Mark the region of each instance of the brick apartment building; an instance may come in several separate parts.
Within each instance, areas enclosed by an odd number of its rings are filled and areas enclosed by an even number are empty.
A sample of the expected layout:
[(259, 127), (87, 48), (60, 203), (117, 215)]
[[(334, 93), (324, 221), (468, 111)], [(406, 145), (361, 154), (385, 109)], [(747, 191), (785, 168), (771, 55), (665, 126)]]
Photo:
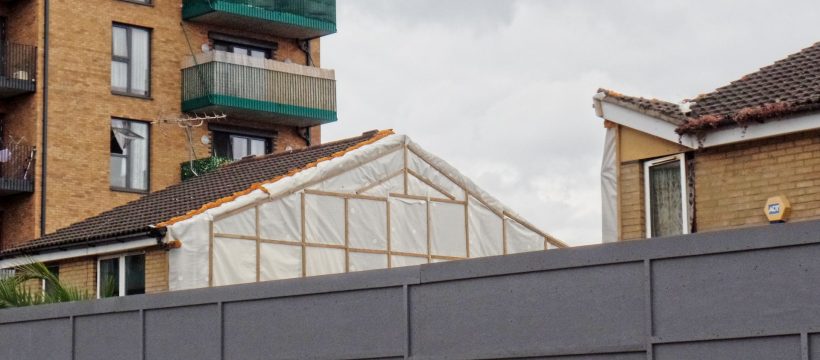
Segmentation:
[[(192, 159), (214, 156), (233, 159), (320, 144), (320, 124), (336, 121), (334, 71), (320, 69), (320, 37), (335, 32), (335, 0), (258, 1), (242, 0), (89, 0), (78, 2), (39, 0), (0, 1), (0, 150), (0, 249), (11, 248), (181, 181), (181, 165)], [(186, 116), (223, 115), (227, 117), (192, 126), (189, 134), (183, 125), (198, 122), (177, 122)], [(145, 265), (151, 269), (150, 256)]]
[(604, 242), (609, 242), (735, 228), (769, 223), (764, 210), (769, 197), (785, 196), (791, 204), (791, 220), (820, 219), (820, 87), (820, 43), (815, 44), (714, 91), (680, 103), (628, 96), (602, 89), (593, 98), (597, 115), (605, 120), (607, 131), (602, 177)]

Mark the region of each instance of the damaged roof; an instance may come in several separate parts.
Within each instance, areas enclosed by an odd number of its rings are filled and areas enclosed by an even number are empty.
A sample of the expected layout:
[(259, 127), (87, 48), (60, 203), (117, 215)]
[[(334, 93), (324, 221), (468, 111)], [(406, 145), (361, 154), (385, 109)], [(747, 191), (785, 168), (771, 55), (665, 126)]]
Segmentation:
[(153, 230), (152, 226), (196, 211), (206, 204), (241, 193), (255, 184), (290, 174), (298, 170), (356, 146), (393, 132), (389, 131), (368, 131), (359, 136), (296, 150), (248, 158), (226, 165), (216, 170), (154, 192), (126, 204), (73, 224), (37, 239), (0, 252), (0, 258), (83, 245), (88, 245), (103, 241), (140, 234), (145, 234)]
[[(744, 125), (750, 122), (762, 122), (769, 119), (820, 109), (820, 41), (800, 51), (735, 81), (712, 92), (681, 102), (684, 106), (666, 101), (621, 95), (611, 90), (599, 89), (598, 93), (603, 93), (601, 100), (630, 108), (676, 124), (678, 134), (693, 133), (726, 126)], [(689, 112), (682, 112), (688, 106)]]

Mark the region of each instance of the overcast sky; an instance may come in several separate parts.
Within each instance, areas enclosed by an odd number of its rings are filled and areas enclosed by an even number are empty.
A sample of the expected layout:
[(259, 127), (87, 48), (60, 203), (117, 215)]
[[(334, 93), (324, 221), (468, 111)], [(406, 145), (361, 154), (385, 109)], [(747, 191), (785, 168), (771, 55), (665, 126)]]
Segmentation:
[(596, 243), (601, 241), (599, 174), (603, 135), (602, 121), (594, 115), (591, 98), (600, 86), (628, 94), (676, 101), (709, 91), (820, 40), (820, 4), (816, 1), (686, 1), (406, 0), (337, 0), (338, 33), (322, 39), (322, 67), (336, 70), (339, 122), (323, 127), (323, 139), (327, 141), (357, 134), (370, 129), (394, 128), (455, 166), (504, 203), (547, 232), (573, 245)]

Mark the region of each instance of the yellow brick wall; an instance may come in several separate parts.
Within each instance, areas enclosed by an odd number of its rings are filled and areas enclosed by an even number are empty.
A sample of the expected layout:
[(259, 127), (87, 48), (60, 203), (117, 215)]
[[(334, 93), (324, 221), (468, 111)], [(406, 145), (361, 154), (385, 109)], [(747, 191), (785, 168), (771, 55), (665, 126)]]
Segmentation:
[[(86, 0), (81, 2), (51, 1), (50, 28), (48, 157), (46, 231), (51, 232), (111, 208), (139, 198), (140, 194), (111, 191), (109, 184), (109, 130), (111, 117), (148, 121), (177, 116), (180, 112), (181, 77), (180, 64), (184, 56), (190, 55), (187, 38), (196, 53), (207, 42), (209, 31), (278, 42), (276, 60), (305, 64), (306, 58), (295, 40), (189, 22), (181, 22), (181, 1), (156, 1), (152, 7), (116, 0)], [(151, 28), (151, 99), (112, 95), (110, 86), (111, 27), (114, 22)], [(184, 131), (175, 125), (153, 124), (151, 130), (150, 191), (157, 191), (180, 181), (180, 163), (189, 159), (188, 147)], [(0, 248), (7, 248), (40, 236), (39, 232), (41, 159), (37, 159), (35, 194), (3, 198), (0, 237)], [(19, 1), (0, 7), (9, 14), (9, 38), (37, 45), (41, 53), (38, 62), (42, 68), (43, 1)], [(0, 111), (5, 112), (15, 133), (24, 134), (34, 144), (41, 144), (42, 104), (42, 87), (36, 93), (11, 100), (0, 100)], [(275, 151), (306, 146), (294, 127), (265, 126), (279, 134)], [(194, 131), (195, 152), (199, 158), (210, 155), (210, 148), (200, 142), (201, 136), (209, 134), (205, 126)], [(318, 66), (320, 59), (320, 40), (311, 41), (312, 58)], [(321, 140), (318, 127), (313, 130), (313, 143), (318, 144)]]
[(145, 281), (146, 293), (150, 294), (168, 291), (168, 260), (167, 251), (160, 249), (159, 249), (146, 252), (145, 261)]
[[(695, 232), (702, 232), (768, 224), (763, 209), (767, 198), (777, 195), (786, 195), (792, 205), (791, 221), (820, 219), (820, 131), (812, 131), (794, 134), (694, 151), (695, 217)], [(620, 164), (620, 208), (622, 240), (642, 239), (646, 237), (645, 226), (643, 161), (631, 161)]]
[(764, 224), (768, 223), (763, 210), (766, 200), (773, 195), (786, 194), (792, 205), (792, 221), (820, 218), (820, 130), (708, 149), (695, 153), (695, 168), (696, 220), (698, 232)]
[[(97, 286), (97, 264), (98, 256), (87, 257), (72, 259), (56, 262), (59, 266), (59, 278), (64, 284), (76, 287), (87, 292), (92, 297), (96, 296)], [(146, 293), (156, 293), (163, 292), (168, 290), (168, 274), (167, 251), (158, 248), (145, 251), (145, 285)]]
[(637, 161), (622, 163), (620, 168), (619, 191), (621, 231), (621, 240), (632, 240), (645, 238), (644, 191), (643, 167), (641, 162)]
[(88, 293), (92, 297), (96, 295), (96, 268), (97, 262), (96, 257), (85, 257), (83, 258), (74, 259), (58, 262), (59, 268), (59, 278), (64, 284), (78, 288)]

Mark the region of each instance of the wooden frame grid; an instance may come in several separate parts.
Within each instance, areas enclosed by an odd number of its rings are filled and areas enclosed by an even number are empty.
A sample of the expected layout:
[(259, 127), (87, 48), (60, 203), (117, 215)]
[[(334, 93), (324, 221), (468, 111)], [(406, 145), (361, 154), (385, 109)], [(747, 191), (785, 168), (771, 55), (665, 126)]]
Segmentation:
[[(509, 254), (507, 221), (514, 221), (543, 238), (543, 249), (547, 250), (550, 245), (561, 247), (566, 245), (505, 210), (500, 211), (492, 207), (484, 200), (469, 192), (465, 186), (431, 163), (404, 143), (403, 150), (404, 168), (381, 179), (349, 193), (309, 189), (306, 188), (321, 181), (314, 181), (299, 189), (268, 198), (215, 216), (209, 225), (209, 285), (213, 287), (214, 253), (214, 238), (256, 241), (256, 281), (261, 281), (261, 244), (275, 244), (301, 247), (301, 277), (307, 277), (307, 247), (344, 250), (344, 272), (350, 272), (350, 253), (378, 254), (387, 256), (387, 268), (394, 268), (393, 256), (424, 258), (429, 264), (434, 260), (457, 260), (470, 258), (470, 216), (469, 203), (474, 200), (501, 219), (502, 223), (501, 234), (503, 254)], [(391, 198), (425, 201), (426, 223), (426, 253), (400, 252), (393, 249)], [(331, 244), (312, 242), (307, 240), (307, 195), (343, 198), (344, 202), (343, 244)], [(432, 246), (432, 221), (431, 205), (434, 202), (463, 205), (464, 211), (465, 257), (433, 254)], [(351, 246), (350, 199), (359, 200), (380, 201), (385, 203), (385, 249), (376, 249), (356, 248)], [(260, 226), (260, 204), (276, 200), (295, 193), (299, 194), (300, 227), (298, 240), (269, 239), (262, 236)], [(254, 236), (216, 233), (214, 229), (214, 222), (251, 209), (255, 212), (254, 217), (255, 232)], [(411, 152), (462, 190), (465, 200), (460, 200), (453, 194), (410, 169), (408, 157)], [(386, 196), (367, 195), (363, 193), (402, 174), (404, 182), (404, 193), (389, 192)], [(408, 193), (408, 180), (411, 175), (445, 196), (446, 198), (412, 195)], [(364, 163), (368, 163), (393, 153), (392, 150)], [(332, 176), (342, 175), (345, 171)]]

